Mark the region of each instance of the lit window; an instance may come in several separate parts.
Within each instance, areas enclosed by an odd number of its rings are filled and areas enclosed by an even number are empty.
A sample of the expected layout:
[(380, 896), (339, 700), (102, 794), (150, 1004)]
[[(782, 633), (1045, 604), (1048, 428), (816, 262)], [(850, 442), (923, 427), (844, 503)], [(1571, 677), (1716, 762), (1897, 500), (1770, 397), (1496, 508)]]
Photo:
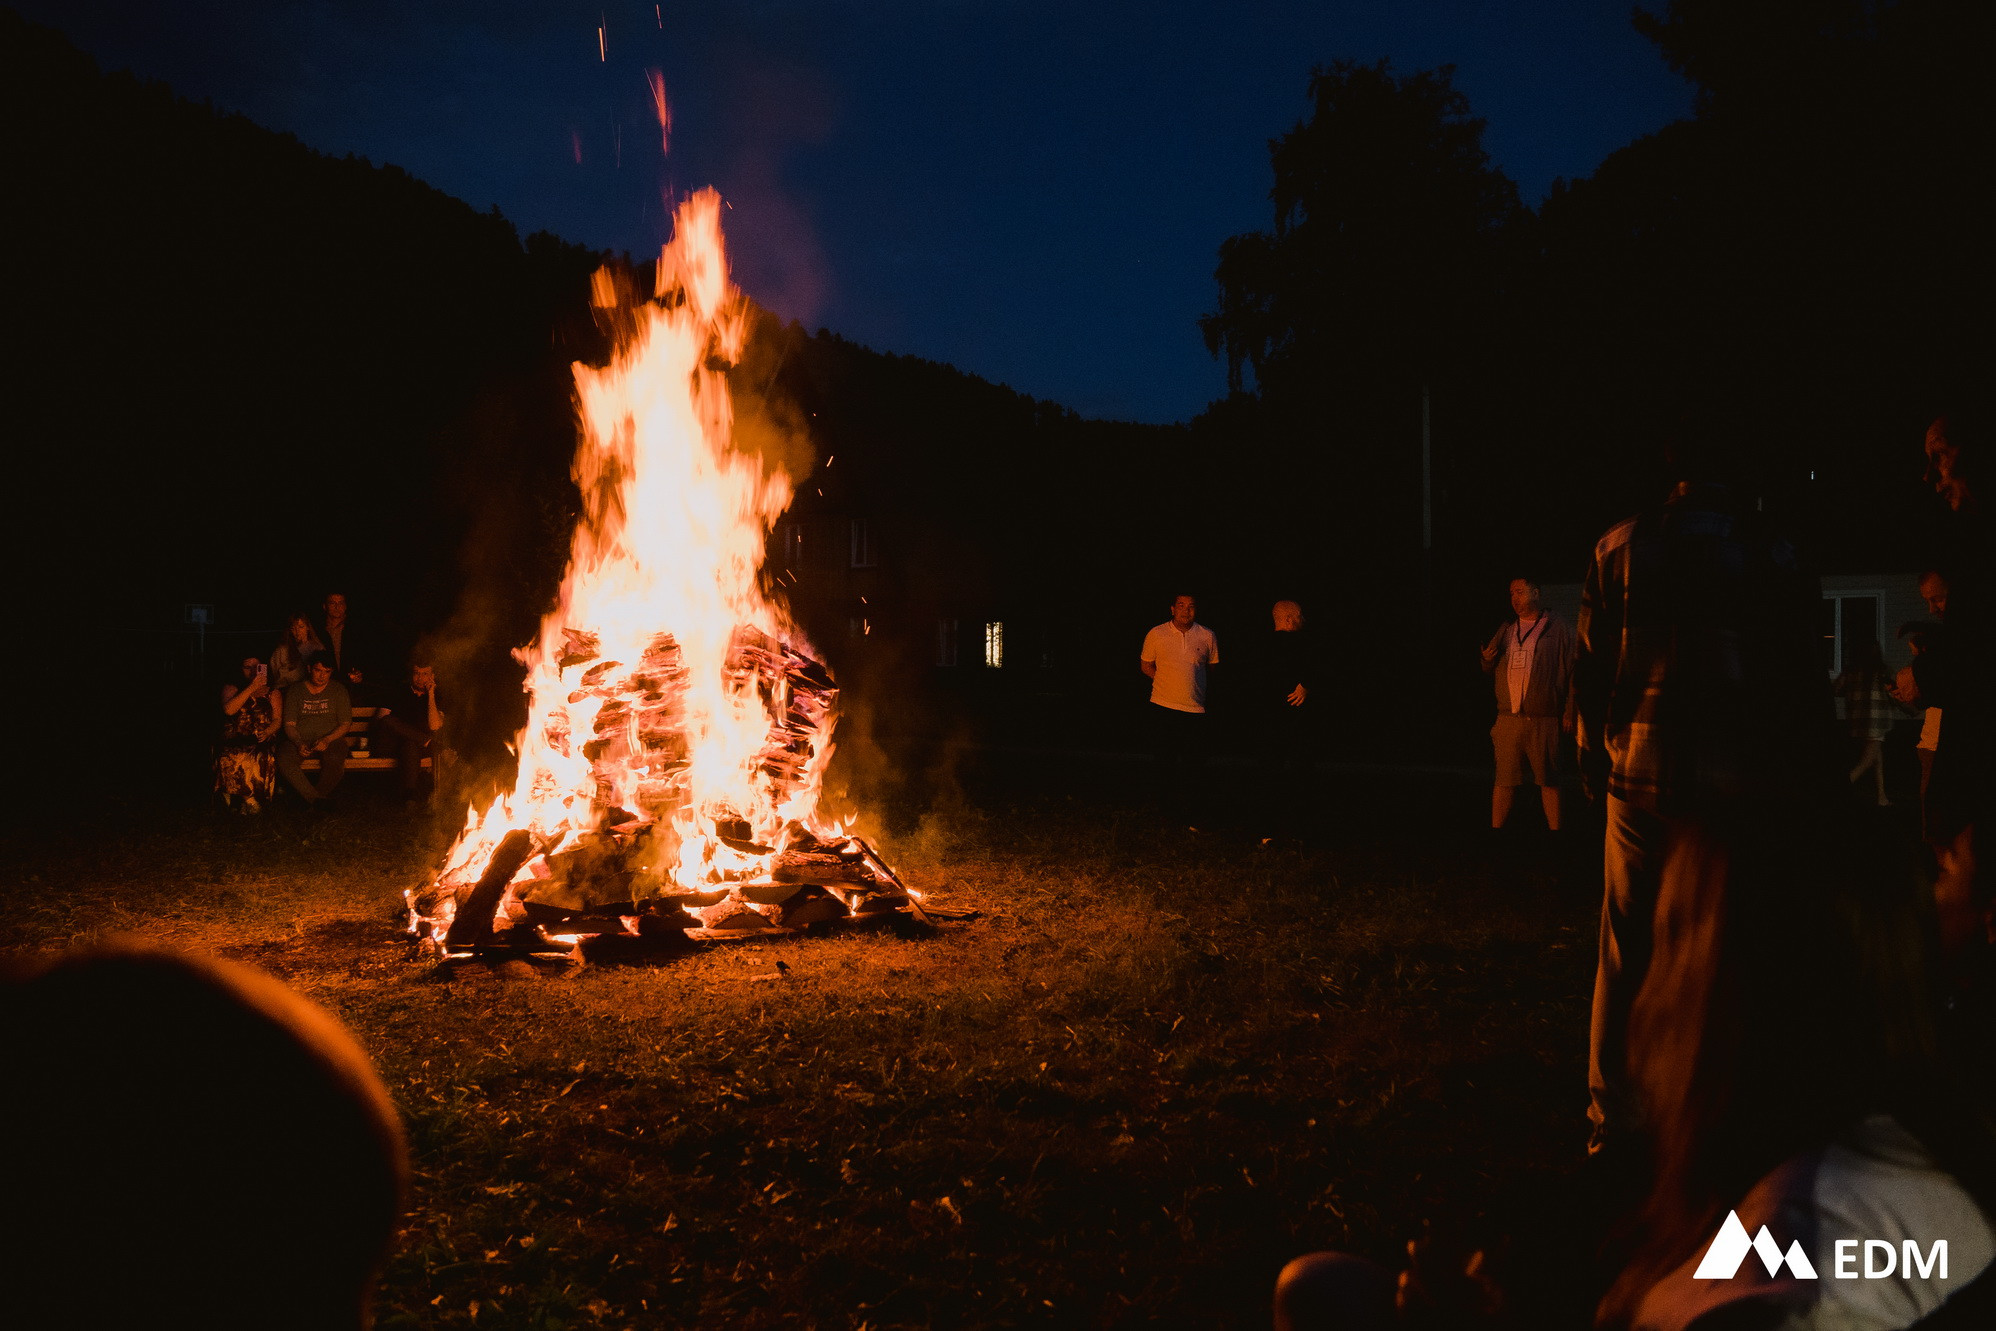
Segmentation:
[(851, 523), (850, 550), (850, 566), (856, 568), (867, 568), (874, 567), (876, 562), (871, 536), (869, 520), (864, 519), (853, 519)]
[(984, 627), (984, 659), (986, 667), (995, 668), (1002, 667), (1004, 654), (1004, 627), (1002, 622), (987, 622)]
[(1829, 593), (1823, 597), (1819, 621), (1822, 649), (1822, 662), (1828, 674), (1833, 677), (1842, 673), (1853, 661), (1855, 644), (1867, 641), (1877, 643), (1880, 639), (1882, 592), (1868, 591), (1853, 593)]
[(939, 618), (936, 622), (936, 642), (935, 665), (939, 667), (955, 667), (958, 663), (958, 620), (949, 618)]

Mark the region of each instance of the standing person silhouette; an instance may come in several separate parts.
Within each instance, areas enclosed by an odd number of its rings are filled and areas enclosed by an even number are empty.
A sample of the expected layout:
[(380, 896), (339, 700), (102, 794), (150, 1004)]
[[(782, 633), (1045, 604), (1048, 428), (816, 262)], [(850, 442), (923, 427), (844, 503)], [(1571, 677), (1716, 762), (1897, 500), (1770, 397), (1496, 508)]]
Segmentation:
[(1530, 784), (1537, 786), (1547, 829), (1558, 832), (1562, 824), (1558, 753), (1563, 733), (1570, 733), (1574, 724), (1571, 687), (1576, 651), (1574, 632), (1559, 616), (1543, 607), (1539, 583), (1522, 577), (1511, 580), (1508, 591), (1514, 618), (1481, 647), (1483, 671), (1493, 675), (1497, 712), (1491, 733), (1496, 771), (1491, 810), (1491, 828), (1502, 829), (1511, 813), (1517, 788)]
[[(1932, 849), (1942, 847), (1950, 840), (1939, 811), (1930, 803), (1929, 794), (1933, 765), (1944, 721), (1943, 710), (1921, 697), (1911, 665), (1898, 671), (1891, 689), (1893, 697), (1922, 715), (1921, 730), (1916, 745), (1920, 774), (1919, 788), (1922, 837)], [(1947, 616), (1948, 586), (1946, 575), (1939, 568), (1924, 571), (1917, 586), (1931, 621), (1903, 625), (1899, 632), (1915, 658), (1945, 650), (1945, 624)]]
[(361, 653), (366, 643), (356, 645), (348, 621), (348, 598), (342, 591), (332, 591), (323, 598), (322, 617), (314, 628), (332, 664), (335, 676), (352, 694), (358, 696), (366, 684)]
[(1150, 715), (1158, 764), (1161, 802), (1173, 817), (1180, 818), (1204, 812), (1204, 767), (1210, 739), (1207, 699), (1210, 667), (1218, 663), (1217, 639), (1210, 629), (1196, 622), (1197, 600), (1187, 592), (1173, 597), (1169, 619), (1148, 631), (1140, 655), (1140, 669), (1151, 682)]
[(1940, 649), (1923, 653), (1900, 672), (1894, 695), (1909, 706), (1933, 705), (1944, 709), (1927, 790), (1926, 829), (1939, 866), (1934, 891), (1952, 993), (1947, 1032), (1953, 1049), (1972, 1069), (1986, 1103), (1996, 1097), (1996, 918), (1996, 875), (1989, 870), (1988, 829), (1996, 812), (1996, 729), (1991, 720), (1992, 691), (1996, 691), (1996, 574), (1988, 520), (1991, 429), (1988, 416), (1957, 410), (1933, 420), (1923, 442), (1927, 477), (1943, 508), (1936, 535), (1948, 576), (1939, 607), (1946, 616)]
[(1934, 419), (1924, 437), (1925, 477), (1947, 511), (1937, 532), (1950, 572), (1940, 592), (1946, 627), (1939, 650), (1925, 652), (1898, 673), (1893, 695), (1908, 706), (1939, 707), (1943, 713), (1928, 784), (1926, 829), (1941, 862), (1943, 881), (1963, 894), (1950, 910), (1944, 900), (1943, 920), (1954, 931), (1990, 930), (1992, 892), (1977, 829), (1988, 821), (1995, 801), (1996, 727), (1991, 720), (1992, 693), (1996, 691), (1996, 573), (1986, 511), (1991, 430), (1986, 416), (1957, 410)]
[(1822, 676), (1818, 630), (1820, 581), (1804, 569), (1796, 549), (1724, 475), (1724, 459), (1707, 443), (1678, 437), (1665, 452), (1674, 481), (1663, 502), (1609, 529), (1597, 544), (1583, 590), (1575, 671), (1582, 773), (1591, 796), (1605, 802), (1604, 894), (1590, 1035), (1590, 1154), (1640, 1124), (1640, 1111), (1628, 1089), (1625, 1044), (1631, 1005), (1648, 969), (1659, 876), (1674, 834), (1687, 820), (1834, 798), (1834, 722)]
[(1890, 679), (1879, 643), (1873, 638), (1860, 638), (1848, 644), (1849, 661), (1835, 682), (1835, 692), (1844, 700), (1847, 732), (1858, 748), (1857, 761), (1848, 774), (1853, 785), (1868, 772), (1872, 777), (1872, 802), (1878, 807), (1890, 807), (1885, 778), (1884, 742), (1899, 715), (1889, 689)]
[(1253, 678), (1251, 702), (1260, 790), (1256, 813), (1273, 835), (1292, 835), (1301, 829), (1312, 794), (1310, 776), (1316, 749), (1323, 735), (1317, 723), (1324, 703), (1311, 703), (1318, 675), (1315, 644), (1298, 601), (1280, 600), (1271, 607), (1272, 629), (1263, 637)]

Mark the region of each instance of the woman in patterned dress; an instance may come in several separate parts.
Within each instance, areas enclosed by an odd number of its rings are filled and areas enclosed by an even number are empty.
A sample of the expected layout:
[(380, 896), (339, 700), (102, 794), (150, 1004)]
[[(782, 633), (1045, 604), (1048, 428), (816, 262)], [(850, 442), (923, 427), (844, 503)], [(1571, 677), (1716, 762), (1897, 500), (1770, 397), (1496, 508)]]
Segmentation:
[(276, 772), (274, 739), (282, 719), (282, 694), (270, 686), (268, 666), (250, 656), (241, 663), (242, 681), (224, 685), (221, 697), (225, 723), (216, 752), (214, 790), (225, 809), (246, 814), (255, 814), (267, 805), (275, 793)]

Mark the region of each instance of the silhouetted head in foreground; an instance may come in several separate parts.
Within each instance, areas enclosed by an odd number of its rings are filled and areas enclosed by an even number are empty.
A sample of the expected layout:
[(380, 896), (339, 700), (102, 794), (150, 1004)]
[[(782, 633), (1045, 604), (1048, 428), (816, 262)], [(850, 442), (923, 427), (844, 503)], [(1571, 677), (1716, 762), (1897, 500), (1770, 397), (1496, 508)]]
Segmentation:
[(1937, 417), (1929, 426), (1922, 445), (1926, 461), (1925, 479), (1950, 509), (1958, 513), (1980, 512), (1988, 467), (1989, 431), (1986, 419), (1978, 412), (1952, 411)]
[(1690, 827), (1673, 834), (1655, 914), (1655, 950), (1629, 1025), (1629, 1066), (1643, 1103), (1655, 1158), (1650, 1195), (1635, 1228), (1636, 1250), (1602, 1306), (1602, 1326), (1626, 1326), (1651, 1288), (1708, 1244), (1727, 1212), (1778, 1167), (1822, 1149), (1869, 1115), (1890, 1114), (1987, 1210), (1996, 1198), (1996, 1140), (1966, 1091), (1967, 1071), (1940, 1039), (1940, 960), (1933, 897), (1891, 836), (1818, 810), (1798, 818), (1762, 817), (1730, 827)]
[(1947, 605), (1950, 583), (1945, 573), (1938, 569), (1928, 569), (1921, 574), (1918, 585), (1919, 594), (1928, 613), (1937, 622), (1945, 622), (1947, 614)]
[(328, 1013), (260, 973), (224, 962), (125, 946), (72, 956), (0, 985), (0, 1059), (10, 1086), (0, 1103), (0, 1139), (9, 1143), (8, 1199), (0, 1208), (0, 1270), (7, 1272), (7, 1323), (19, 1327), (359, 1328), (367, 1325), (372, 1279), (395, 1231), (406, 1177), (406, 1153), (399, 1121), (381, 1081), (355, 1041)]

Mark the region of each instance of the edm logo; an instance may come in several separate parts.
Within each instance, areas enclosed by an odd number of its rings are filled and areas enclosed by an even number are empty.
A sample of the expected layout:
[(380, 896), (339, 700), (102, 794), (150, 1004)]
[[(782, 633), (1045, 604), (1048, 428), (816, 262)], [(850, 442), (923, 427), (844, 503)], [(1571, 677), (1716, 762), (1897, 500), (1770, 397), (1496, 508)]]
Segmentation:
[[(1735, 1210), (1730, 1212), (1694, 1274), (1695, 1279), (1730, 1280), (1738, 1271), (1750, 1250), (1757, 1255), (1771, 1278), (1780, 1276), (1784, 1266), (1795, 1279), (1818, 1279), (1818, 1274), (1797, 1240), (1791, 1243), (1784, 1254), (1764, 1224), (1750, 1239)], [(1900, 1273), (1906, 1278), (1948, 1278), (1948, 1241), (1936, 1240), (1924, 1255), (1914, 1240), (1903, 1241), (1903, 1254), (1887, 1240), (1863, 1240), (1863, 1279), (1884, 1279)], [(1859, 1240), (1838, 1240), (1835, 1245), (1837, 1279), (1860, 1279), (1857, 1267)]]

